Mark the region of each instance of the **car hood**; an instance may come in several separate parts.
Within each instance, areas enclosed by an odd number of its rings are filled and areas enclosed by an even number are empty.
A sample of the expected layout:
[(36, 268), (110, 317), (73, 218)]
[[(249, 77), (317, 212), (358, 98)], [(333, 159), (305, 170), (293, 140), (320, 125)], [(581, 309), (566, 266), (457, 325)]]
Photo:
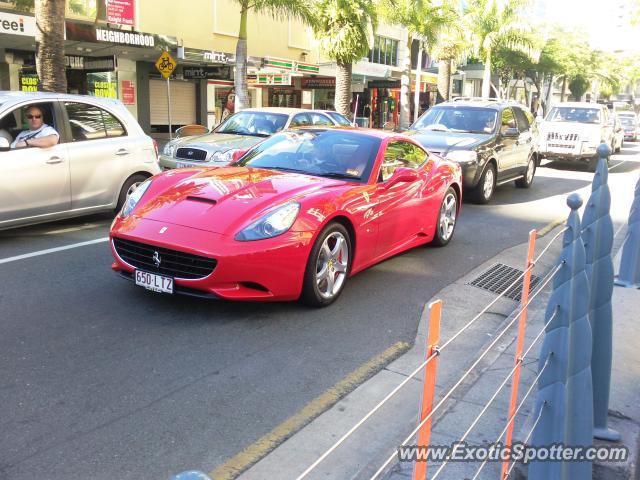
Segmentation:
[(428, 150), (445, 155), (452, 150), (471, 150), (491, 139), (491, 134), (477, 134), (467, 133), (445, 132), (418, 130), (411, 130), (403, 133), (410, 136)]
[(301, 174), (263, 169), (242, 167), (223, 167), (191, 169), (192, 175), (184, 177), (171, 186), (153, 195), (144, 203), (144, 198), (134, 212), (134, 216), (166, 223), (184, 226), (221, 234), (235, 234), (244, 226), (271, 209), (290, 201), (301, 201), (308, 198), (316, 192), (352, 184), (340, 180), (328, 179)]
[(220, 133), (209, 133), (204, 135), (198, 136), (188, 137), (176, 144), (177, 148), (183, 147), (198, 148), (211, 153), (220, 151), (224, 152), (233, 149), (247, 149), (266, 138), (257, 136)]

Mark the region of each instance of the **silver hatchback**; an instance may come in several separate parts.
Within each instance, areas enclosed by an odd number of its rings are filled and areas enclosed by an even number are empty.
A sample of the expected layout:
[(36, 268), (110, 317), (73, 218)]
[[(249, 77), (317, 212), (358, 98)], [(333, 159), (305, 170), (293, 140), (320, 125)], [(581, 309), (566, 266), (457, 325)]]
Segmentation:
[[(132, 191), (147, 178), (160, 172), (155, 142), (145, 134), (135, 119), (122, 103), (116, 100), (93, 97), (39, 92), (35, 93), (0, 91), (0, 224), (1, 229), (105, 211), (117, 211)], [(36, 105), (42, 113), (46, 124), (54, 128), (59, 135), (58, 144), (47, 148), (30, 147), (13, 149), (9, 147), (21, 131), (28, 130), (25, 113), (29, 107)]]

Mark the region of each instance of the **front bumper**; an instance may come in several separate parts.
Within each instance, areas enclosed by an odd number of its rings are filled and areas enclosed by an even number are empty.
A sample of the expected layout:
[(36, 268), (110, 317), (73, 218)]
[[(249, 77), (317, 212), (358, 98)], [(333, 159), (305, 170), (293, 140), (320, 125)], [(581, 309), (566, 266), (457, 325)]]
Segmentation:
[[(283, 301), (296, 300), (300, 296), (307, 261), (314, 237), (311, 232), (289, 232), (270, 239), (248, 242), (239, 242), (228, 236), (181, 226), (133, 217), (123, 220), (117, 218), (112, 227), (110, 238), (116, 237), (216, 259), (218, 264), (209, 276), (197, 280), (174, 279), (174, 293), (195, 296), (230, 300)], [(130, 280), (136, 268), (125, 262), (118, 254), (112, 241), (110, 241), (114, 261), (111, 268)], [(168, 227), (163, 234), (159, 234), (160, 228)]]
[(548, 144), (543, 143), (539, 145), (538, 153), (545, 158), (550, 159), (575, 160), (586, 160), (597, 155), (597, 147), (600, 145), (595, 145), (584, 142), (568, 143), (560, 144), (559, 142), (556, 144)]
[(229, 164), (225, 162), (199, 161), (191, 161), (184, 159), (166, 156), (162, 153), (159, 157), (159, 164), (162, 170), (166, 170), (178, 168), (205, 167), (215, 167), (226, 166)]

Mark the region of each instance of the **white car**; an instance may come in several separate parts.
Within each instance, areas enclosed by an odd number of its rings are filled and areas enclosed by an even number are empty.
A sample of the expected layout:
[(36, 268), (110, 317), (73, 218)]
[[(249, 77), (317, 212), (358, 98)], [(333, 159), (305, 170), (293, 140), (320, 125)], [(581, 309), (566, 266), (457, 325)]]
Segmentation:
[(618, 147), (615, 135), (615, 124), (614, 119), (605, 105), (583, 102), (565, 102), (553, 106), (540, 126), (540, 137), (538, 150), (541, 157), (552, 160), (566, 160), (578, 162), (588, 165), (590, 171), (595, 171), (598, 159), (597, 148), (601, 143), (608, 144), (613, 152)]
[[(0, 229), (55, 220), (105, 211), (118, 211), (131, 192), (149, 177), (160, 172), (156, 142), (145, 134), (133, 116), (120, 101), (96, 97), (38, 92), (0, 91), (0, 176), (2, 180), (0, 191)], [(11, 149), (10, 145), (21, 131), (27, 130), (26, 111), (31, 106), (37, 106), (43, 113), (44, 123), (54, 128), (59, 135), (59, 143), (47, 148), (31, 147)]]

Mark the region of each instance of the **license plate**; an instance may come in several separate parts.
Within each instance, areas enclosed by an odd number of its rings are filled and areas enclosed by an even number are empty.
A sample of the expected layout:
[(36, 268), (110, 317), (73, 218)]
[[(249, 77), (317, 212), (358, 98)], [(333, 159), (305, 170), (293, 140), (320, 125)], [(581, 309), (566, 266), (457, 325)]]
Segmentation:
[(150, 290), (161, 293), (168, 293), (172, 294), (174, 290), (173, 278), (150, 273), (136, 269), (135, 274), (135, 284)]
[(190, 164), (185, 162), (176, 162), (176, 168), (188, 168), (194, 166)]

